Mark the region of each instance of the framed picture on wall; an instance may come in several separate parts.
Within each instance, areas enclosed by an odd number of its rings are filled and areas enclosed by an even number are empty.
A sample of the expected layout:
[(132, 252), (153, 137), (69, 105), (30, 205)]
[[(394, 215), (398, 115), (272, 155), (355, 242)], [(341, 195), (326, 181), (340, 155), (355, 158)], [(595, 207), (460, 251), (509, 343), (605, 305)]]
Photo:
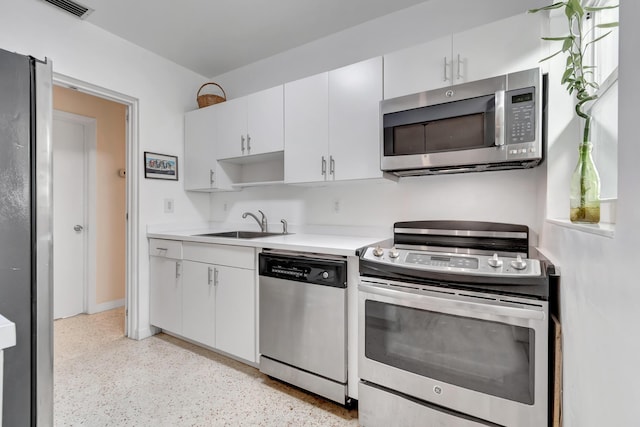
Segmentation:
[(144, 164), (145, 178), (150, 179), (172, 180), (177, 181), (178, 179), (178, 158), (174, 156), (150, 152), (144, 152)]

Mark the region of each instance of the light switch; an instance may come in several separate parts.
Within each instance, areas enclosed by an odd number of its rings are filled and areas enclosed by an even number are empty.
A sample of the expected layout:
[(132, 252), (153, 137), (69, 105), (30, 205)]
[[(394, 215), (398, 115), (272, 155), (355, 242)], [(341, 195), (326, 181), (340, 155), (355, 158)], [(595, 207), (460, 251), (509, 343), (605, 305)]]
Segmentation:
[(166, 198), (168, 199), (164, 199), (164, 212), (167, 213), (173, 213), (174, 211), (174, 200), (172, 199)]

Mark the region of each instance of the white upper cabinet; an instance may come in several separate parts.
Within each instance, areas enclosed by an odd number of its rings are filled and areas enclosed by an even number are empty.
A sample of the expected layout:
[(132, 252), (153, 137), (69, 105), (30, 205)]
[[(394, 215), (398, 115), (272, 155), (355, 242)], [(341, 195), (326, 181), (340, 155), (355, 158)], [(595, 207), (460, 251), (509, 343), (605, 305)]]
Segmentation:
[(219, 125), (217, 129), (219, 148), (217, 154), (217, 159), (223, 159), (242, 156), (246, 154), (246, 139), (247, 117), (247, 97), (241, 97), (224, 102), (216, 105), (218, 114)]
[(217, 113), (215, 106), (200, 109), (185, 113), (185, 155), (184, 164), (182, 168), (184, 179), (185, 190), (198, 191), (210, 191), (218, 189), (230, 189), (230, 181), (224, 170), (218, 165), (216, 153), (217, 145), (216, 141)]
[(380, 140), (379, 103), (382, 98), (382, 57), (372, 59), (293, 82), (285, 85), (285, 183), (309, 183), (327, 181), (375, 178), (381, 177), (379, 153)]
[(384, 98), (388, 99), (451, 85), (451, 60), (452, 42), (451, 35), (422, 44), (394, 52), (384, 56)]
[(453, 69), (453, 84), (483, 79), (540, 66), (539, 62), (543, 57), (543, 44), (541, 40), (543, 34), (545, 15), (541, 13), (535, 14), (524, 13), (492, 23), (471, 29), (454, 35), (454, 61), (456, 65)]
[(541, 39), (544, 22), (544, 14), (528, 14), (524, 13), (498, 21), (385, 55), (384, 60), (384, 98), (386, 99), (496, 76), (539, 66), (538, 62), (542, 57), (542, 44)]
[(329, 93), (328, 84), (328, 73), (322, 73), (313, 76), (285, 84), (284, 90), (285, 96), (285, 139), (284, 176), (285, 182), (293, 183), (325, 181), (328, 171), (328, 126), (328, 97)]
[(276, 152), (284, 150), (284, 107), (283, 86), (281, 85), (243, 97), (217, 104), (219, 121), (218, 130), (219, 149), (217, 153), (217, 159), (225, 159)]
[(262, 154), (284, 150), (284, 100), (283, 85), (248, 95), (247, 109), (248, 113), (247, 144), (247, 154)]
[(380, 167), (380, 122), (379, 103), (382, 99), (383, 79), (382, 56), (338, 69), (329, 72), (329, 167), (327, 179), (334, 180), (347, 180), (383, 177)]

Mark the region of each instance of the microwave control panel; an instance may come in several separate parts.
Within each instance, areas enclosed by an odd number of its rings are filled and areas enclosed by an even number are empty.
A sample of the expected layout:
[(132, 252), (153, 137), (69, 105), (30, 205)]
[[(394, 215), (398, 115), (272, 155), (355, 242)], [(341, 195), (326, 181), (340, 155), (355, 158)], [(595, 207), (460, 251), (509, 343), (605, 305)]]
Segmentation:
[(505, 95), (505, 112), (506, 132), (505, 136), (506, 144), (516, 144), (534, 142), (536, 137), (535, 132), (535, 102), (536, 96), (534, 87), (507, 91)]

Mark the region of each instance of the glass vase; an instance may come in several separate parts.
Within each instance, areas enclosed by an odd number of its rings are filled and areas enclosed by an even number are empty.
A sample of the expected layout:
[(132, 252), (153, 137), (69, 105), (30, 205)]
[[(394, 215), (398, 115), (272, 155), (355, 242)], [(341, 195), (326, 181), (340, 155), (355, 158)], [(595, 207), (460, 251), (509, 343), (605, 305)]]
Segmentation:
[(576, 223), (582, 223), (597, 224), (600, 220), (600, 178), (592, 157), (592, 143), (582, 143), (579, 147), (579, 155), (578, 162), (571, 178), (570, 197), (570, 221)]

